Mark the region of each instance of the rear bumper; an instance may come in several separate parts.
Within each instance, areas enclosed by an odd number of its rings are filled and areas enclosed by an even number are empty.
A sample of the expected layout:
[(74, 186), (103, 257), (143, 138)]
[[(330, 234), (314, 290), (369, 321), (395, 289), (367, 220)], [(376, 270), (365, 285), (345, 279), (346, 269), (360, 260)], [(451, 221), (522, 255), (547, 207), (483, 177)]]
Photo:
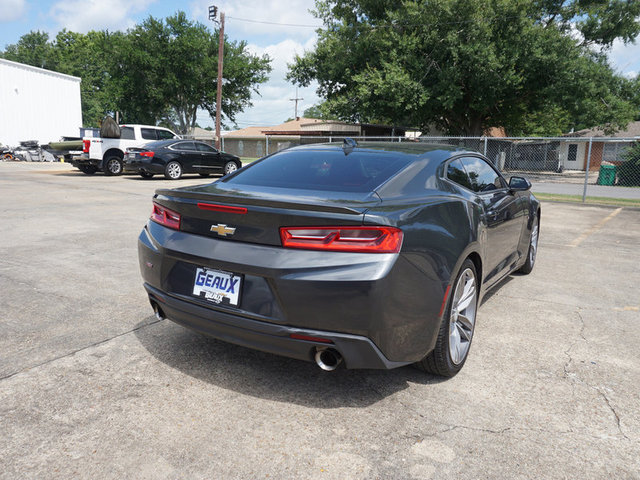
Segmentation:
[[(343, 357), (346, 367), (352, 369), (391, 369), (406, 365), (412, 362), (395, 362), (388, 360), (376, 346), (367, 338), (359, 336), (339, 333), (296, 328), (259, 321), (205, 308), (182, 299), (167, 295), (145, 283), (144, 286), (147, 291), (152, 306), (157, 306), (165, 317), (174, 322), (203, 334), (231, 343), (266, 352), (312, 362), (317, 349), (331, 348), (337, 350)], [(300, 340), (291, 338), (292, 334), (324, 338), (334, 343), (329, 343)]]
[[(206, 334), (234, 343), (269, 352), (306, 360), (310, 360), (317, 347), (328, 347), (323, 343), (306, 342), (289, 338), (291, 333), (327, 338), (334, 342), (333, 347), (342, 354), (348, 368), (391, 368), (415, 362), (424, 357), (434, 347), (440, 325), (440, 308), (445, 288), (425, 262), (416, 268), (415, 263), (401, 254), (375, 254), (308, 251), (218, 239), (170, 229), (150, 221), (140, 234), (138, 245), (140, 270), (151, 299), (161, 306), (167, 318)], [(201, 267), (232, 273), (242, 277), (240, 298), (238, 306), (211, 303), (193, 294), (196, 269)]]
[(164, 167), (160, 165), (155, 164), (148, 161), (144, 161), (125, 159), (123, 166), (123, 172), (128, 173), (144, 173), (157, 174), (164, 173)]
[(101, 168), (101, 160), (97, 159), (90, 159), (87, 153), (83, 153), (79, 155), (73, 155), (69, 161), (74, 167), (78, 168), (82, 166), (93, 166), (97, 168)]

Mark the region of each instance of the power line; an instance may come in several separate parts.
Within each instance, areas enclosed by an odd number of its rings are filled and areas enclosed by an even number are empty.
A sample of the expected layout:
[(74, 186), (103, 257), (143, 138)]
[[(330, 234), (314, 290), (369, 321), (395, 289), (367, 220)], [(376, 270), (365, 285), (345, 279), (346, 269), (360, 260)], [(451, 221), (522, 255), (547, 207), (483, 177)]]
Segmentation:
[(259, 24), (263, 24), (281, 26), (297, 27), (312, 28), (320, 28), (323, 26), (321, 25), (297, 24), (283, 23), (264, 21), (235, 17), (231, 16), (227, 16), (227, 18), (243, 22)]
[[(429, 23), (423, 22), (413, 23), (406, 21), (392, 21), (385, 24), (374, 24), (365, 22), (361, 22), (358, 26), (367, 26), (373, 29), (380, 28), (392, 28), (400, 26), (410, 27), (411, 26), (422, 26), (426, 27), (430, 26), (466, 24), (474, 23), (500, 21), (522, 18), (521, 15), (506, 16), (496, 15), (492, 17), (480, 18), (474, 18), (465, 20), (449, 21), (444, 22), (440, 21)], [(280, 26), (311, 28), (322, 28), (326, 26), (321, 24), (316, 25), (302, 24), (282, 23), (249, 19), (230, 16), (226, 18), (242, 22)], [(530, 18), (535, 21), (540, 21), (544, 18)], [(348, 25), (352, 27), (357, 25)]]

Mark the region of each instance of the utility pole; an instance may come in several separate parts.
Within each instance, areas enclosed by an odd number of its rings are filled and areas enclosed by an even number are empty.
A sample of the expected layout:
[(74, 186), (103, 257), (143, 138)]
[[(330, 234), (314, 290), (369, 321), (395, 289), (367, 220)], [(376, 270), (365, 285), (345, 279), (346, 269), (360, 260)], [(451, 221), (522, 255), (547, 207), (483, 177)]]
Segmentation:
[[(225, 16), (224, 12), (220, 12), (219, 31), (218, 65), (217, 86), (216, 109), (216, 147), (219, 151), (221, 148), (221, 136), (220, 132), (222, 88), (223, 59), (224, 49), (224, 28)], [(217, 22), (216, 18), (218, 9), (217, 6), (209, 6), (209, 20)]]
[(289, 99), (290, 101), (294, 101), (295, 103), (295, 120), (299, 119), (298, 118), (298, 101), (303, 100), (305, 99), (303, 98), (299, 98), (298, 95), (298, 87), (296, 87), (296, 94), (295, 96), (296, 98)]

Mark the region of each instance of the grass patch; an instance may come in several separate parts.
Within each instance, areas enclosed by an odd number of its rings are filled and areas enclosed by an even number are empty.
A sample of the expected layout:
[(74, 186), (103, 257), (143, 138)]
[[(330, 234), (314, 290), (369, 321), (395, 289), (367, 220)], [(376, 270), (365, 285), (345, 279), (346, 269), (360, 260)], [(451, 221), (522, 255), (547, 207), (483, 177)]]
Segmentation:
[[(606, 205), (621, 206), (640, 207), (640, 199), (629, 199), (605, 197), (594, 197), (586, 196), (585, 204)], [(582, 203), (582, 196), (580, 195), (554, 194), (546, 193), (533, 193), (539, 200), (568, 202), (575, 203)]]
[(245, 165), (253, 162), (259, 159), (258, 157), (240, 157), (240, 159), (243, 165)]

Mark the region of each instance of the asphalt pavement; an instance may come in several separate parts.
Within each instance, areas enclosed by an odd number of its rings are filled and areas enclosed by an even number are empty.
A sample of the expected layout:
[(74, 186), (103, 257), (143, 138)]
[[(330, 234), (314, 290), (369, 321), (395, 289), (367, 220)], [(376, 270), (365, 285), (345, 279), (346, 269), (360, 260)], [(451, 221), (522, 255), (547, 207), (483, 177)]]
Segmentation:
[(468, 362), (455, 378), (444, 380), (409, 367), (388, 371), (339, 370), (327, 374), (313, 364), (257, 352), (207, 338), (153, 316), (139, 277), (136, 240), (151, 210), (151, 198), (155, 188), (204, 183), (197, 175), (175, 182), (155, 178), (87, 176), (64, 164), (0, 163), (0, 479), (36, 478), (147, 479), (245, 479), (268, 478), (371, 479), (530, 478), (640, 479), (640, 297), (639, 293), (640, 212), (636, 210), (543, 202), (538, 260), (531, 276), (511, 275), (482, 304)]

